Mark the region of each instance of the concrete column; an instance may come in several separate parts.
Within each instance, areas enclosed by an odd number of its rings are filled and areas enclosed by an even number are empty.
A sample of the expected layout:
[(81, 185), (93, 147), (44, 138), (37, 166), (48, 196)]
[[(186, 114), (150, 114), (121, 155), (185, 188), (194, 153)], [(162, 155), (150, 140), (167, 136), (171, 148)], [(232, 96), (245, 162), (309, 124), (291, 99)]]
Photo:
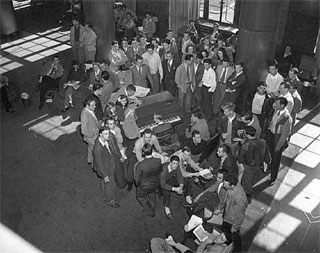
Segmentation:
[(83, 12), (85, 20), (91, 22), (93, 25), (93, 29), (97, 35), (97, 52), (96, 57), (97, 61), (108, 58), (108, 54), (111, 48), (111, 43), (115, 38), (114, 16), (113, 9), (113, 0), (82, 0), (83, 8)]
[(18, 31), (18, 29), (16, 19), (14, 12), (12, 0), (1, 0), (0, 16), (1, 30), (1, 35), (9, 35), (14, 33)]
[(241, 0), (241, 8), (239, 22), (239, 39), (237, 45), (237, 61), (242, 61), (245, 65), (249, 80), (250, 89), (254, 89), (259, 81), (265, 80), (267, 73), (267, 64), (268, 60), (272, 60), (274, 57), (276, 46), (276, 33), (282, 5), (281, 1), (265, 0), (254, 1), (250, 0)]

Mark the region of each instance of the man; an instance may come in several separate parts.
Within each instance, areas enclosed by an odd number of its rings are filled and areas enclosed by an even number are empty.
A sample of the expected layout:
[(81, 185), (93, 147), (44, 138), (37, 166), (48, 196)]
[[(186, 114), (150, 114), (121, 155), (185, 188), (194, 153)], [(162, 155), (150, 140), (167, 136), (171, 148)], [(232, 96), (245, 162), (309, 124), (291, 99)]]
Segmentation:
[(187, 139), (184, 146), (190, 147), (191, 151), (191, 159), (197, 163), (202, 164), (202, 163), (206, 158), (207, 160), (208, 153), (208, 149), (206, 141), (203, 140), (199, 131), (195, 130), (193, 130), (191, 136), (192, 134), (192, 138)]
[(227, 190), (226, 197), (225, 205), (223, 215), (223, 221), (221, 229), (224, 233), (231, 234), (232, 240), (234, 244), (234, 248), (233, 252), (241, 252), (241, 244), (240, 229), (243, 222), (245, 216), (245, 212), (248, 205), (247, 198), (243, 189), (239, 183), (237, 178), (233, 175), (226, 175), (223, 187)]
[(136, 91), (136, 87), (132, 84), (128, 84), (130, 85), (125, 85), (120, 88), (116, 93), (112, 94), (111, 98), (107, 101), (109, 102), (116, 103), (120, 95), (124, 95), (128, 97), (129, 101), (129, 103), (133, 101), (137, 101), (138, 100), (134, 95)]
[(230, 102), (235, 104), (237, 112), (242, 112), (244, 104), (246, 100), (244, 96), (245, 95), (247, 79), (246, 76), (243, 71), (243, 63), (239, 62), (235, 64), (235, 71), (227, 80), (226, 84), (226, 88), (224, 100), (226, 102)]
[(142, 152), (145, 158), (145, 159), (137, 164), (135, 174), (135, 179), (137, 190), (136, 197), (143, 209), (143, 212), (148, 216), (153, 217), (155, 216), (156, 200), (156, 189), (160, 187), (160, 175), (163, 171), (161, 161), (159, 158), (153, 158), (152, 153), (152, 146), (149, 144), (145, 144), (143, 147)]
[(101, 97), (103, 85), (102, 84), (98, 82), (94, 82), (92, 85), (92, 94), (91, 94), (95, 102), (96, 106), (94, 112), (95, 115), (98, 121), (98, 122), (102, 122), (104, 116), (104, 112), (102, 106), (100, 98)]
[(150, 14), (146, 14), (146, 16), (143, 20), (143, 32), (145, 32), (146, 33), (148, 38), (152, 38), (154, 34), (156, 31), (156, 24), (154, 20), (153, 20), (151, 15)]
[(203, 42), (199, 43), (197, 46), (197, 52), (201, 52), (203, 50), (207, 50), (209, 52), (213, 45), (210, 41), (210, 36), (208, 35), (204, 37)]
[(299, 85), (298, 83), (292, 83), (289, 90), (293, 98), (294, 102), (293, 108), (291, 113), (292, 121), (292, 130), (293, 128), (294, 127), (297, 115), (301, 110), (302, 108), (302, 100), (300, 94), (298, 93)]
[(230, 148), (225, 144), (223, 144), (219, 146), (217, 150), (217, 155), (219, 159), (220, 157), (220, 164), (219, 169), (223, 169), (222, 170), (227, 172), (227, 174), (231, 174), (236, 176), (237, 177), (238, 177), (239, 171), (237, 163), (234, 157), (230, 153)]
[(114, 157), (112, 149), (118, 146), (113, 147), (110, 142), (110, 131), (107, 126), (103, 126), (99, 131), (99, 136), (96, 141), (93, 148), (93, 160), (94, 158), (93, 166), (94, 172), (95, 170), (97, 174), (101, 179), (101, 187), (105, 204), (114, 208), (119, 208), (120, 206), (117, 200), (117, 189), (114, 178), (115, 169), (114, 166), (114, 160), (119, 158)]
[(92, 154), (93, 147), (98, 136), (99, 128), (99, 123), (96, 116), (94, 112), (96, 107), (96, 104), (94, 99), (91, 95), (84, 102), (85, 106), (82, 111), (80, 116), (81, 122), (81, 132), (83, 136), (84, 141), (88, 144), (88, 164), (92, 164), (93, 159)]
[(179, 102), (180, 106), (184, 109), (184, 112), (189, 113), (190, 111), (191, 102), (192, 90), (191, 86), (194, 85), (194, 80), (193, 59), (193, 55), (189, 54), (188, 53), (185, 57), (184, 62), (177, 68), (175, 76), (175, 81), (177, 85), (178, 89)]
[(86, 75), (84, 71), (84, 69), (80, 68), (80, 64), (77, 60), (73, 60), (75, 61), (72, 61), (72, 68), (69, 72), (67, 79), (67, 81), (64, 85), (64, 94), (65, 92), (64, 99), (64, 108), (62, 111), (63, 113), (67, 111), (70, 107), (73, 108), (74, 106), (72, 97), (76, 90), (78, 90), (81, 84), (83, 84), (86, 79)]
[(200, 109), (201, 107), (201, 85), (202, 87), (201, 83), (203, 76), (204, 70), (204, 66), (202, 62), (203, 58), (202, 54), (200, 53), (198, 53), (194, 60), (193, 66), (195, 79), (195, 84), (194, 91), (192, 99), (192, 107), (195, 108)]
[(137, 38), (133, 38), (131, 41), (131, 47), (128, 48), (127, 53), (128, 61), (130, 64), (131, 65), (136, 61), (136, 57), (137, 55), (142, 56), (142, 54), (146, 52), (146, 49), (141, 47), (139, 47), (139, 43)]
[(180, 49), (181, 49), (180, 51), (181, 57), (185, 52), (186, 54), (186, 50), (189, 45), (194, 45), (194, 44), (191, 39), (190, 34), (187, 32), (185, 32), (183, 36), (183, 40), (182, 38)]
[[(247, 112), (243, 114), (240, 119), (244, 124), (246, 126), (252, 126), (255, 130), (255, 136), (258, 140), (261, 136), (261, 132), (262, 132), (259, 121), (256, 115), (254, 115), (250, 112)], [(239, 130), (238, 133), (239, 136), (239, 131), (243, 131), (242, 130)]]
[(120, 48), (119, 43), (117, 40), (115, 40), (111, 42), (111, 49), (109, 53), (108, 52), (108, 57), (110, 64), (111, 65), (109, 67), (111, 71), (116, 72), (119, 70), (120, 66), (124, 65), (128, 60), (128, 58), (124, 51)]
[(190, 129), (188, 128), (185, 129), (185, 137), (187, 138), (191, 138), (191, 135), (194, 130), (199, 131), (200, 134), (202, 139), (207, 142), (208, 142), (210, 138), (210, 134), (208, 125), (206, 119), (203, 118), (201, 112), (194, 112), (191, 114), (191, 118)]
[(171, 192), (175, 192), (179, 195), (183, 194), (184, 180), (179, 167), (180, 160), (178, 156), (174, 155), (170, 158), (170, 163), (168, 164), (169, 165), (164, 167), (163, 171), (160, 176), (160, 179), (163, 197), (163, 204), (165, 209), (165, 213), (168, 219), (173, 220), (173, 215), (172, 217), (170, 206)]
[(49, 61), (45, 63), (42, 69), (39, 80), (39, 84), (37, 88), (38, 89), (40, 89), (40, 101), (39, 110), (41, 110), (42, 109), (46, 98), (45, 97), (48, 90), (54, 88), (58, 88), (59, 86), (59, 81), (62, 76), (63, 76), (64, 70), (63, 66), (61, 65), (59, 57), (57, 55), (53, 56), (53, 61)]
[(142, 86), (140, 87), (148, 88), (148, 86), (147, 79), (148, 79), (151, 85), (151, 88), (153, 85), (153, 81), (149, 68), (144, 62), (143, 58), (141, 56), (137, 55), (136, 58), (136, 64), (131, 67), (130, 69), (132, 73), (133, 77), (133, 84), (136, 86)]
[(222, 65), (218, 65), (216, 70), (217, 86), (215, 91), (213, 95), (213, 114), (218, 114), (220, 111), (221, 107), (221, 103), (223, 100), (225, 95), (226, 87), (226, 83), (228, 79), (232, 74), (234, 71), (233, 67), (230, 66), (230, 61), (228, 57), (224, 57), (222, 63)]
[(266, 82), (267, 88), (266, 90), (269, 95), (274, 98), (278, 96), (279, 94), (279, 88), (281, 83), (284, 82), (284, 78), (278, 72), (278, 65), (276, 61), (274, 61), (269, 64), (269, 72), (266, 78)]
[(170, 51), (168, 51), (164, 54), (166, 55), (166, 59), (162, 61), (163, 75), (163, 88), (165, 91), (169, 91), (174, 97), (176, 95), (177, 85), (175, 82), (175, 78), (176, 70), (179, 65), (179, 62), (175, 59), (173, 57), (173, 53)]
[(257, 116), (261, 128), (263, 133), (265, 130), (265, 122), (269, 114), (272, 110), (272, 106), (274, 101), (267, 93), (266, 91), (266, 87), (267, 87), (265, 82), (260, 82), (257, 87), (256, 91), (253, 92), (255, 93), (250, 94), (248, 98), (248, 111), (251, 111), (253, 115)]
[(283, 97), (286, 98), (288, 103), (286, 108), (291, 115), (292, 111), (294, 104), (294, 100), (290, 92), (289, 93), (290, 87), (290, 83), (286, 82), (284, 82), (280, 84), (279, 91), (280, 94), (279, 97)]
[(143, 132), (143, 136), (136, 141), (135, 145), (134, 152), (138, 161), (140, 162), (144, 160), (142, 153), (143, 146), (146, 144), (149, 144), (154, 147), (155, 150), (160, 154), (162, 154), (163, 153), (156, 136), (151, 133), (153, 132), (149, 129), (147, 129)]
[(239, 115), (234, 112), (235, 106), (232, 102), (226, 102), (222, 107), (222, 109), (224, 113), (224, 115), (218, 123), (218, 132), (220, 135), (220, 143), (224, 143), (230, 147), (231, 152), (233, 156), (236, 156), (237, 149), (238, 147), (238, 143), (233, 139), (237, 137), (237, 133), (239, 129), (242, 129), (243, 124), (240, 119)]
[(255, 180), (261, 168), (264, 164), (269, 165), (271, 161), (271, 157), (266, 141), (262, 139), (257, 138), (255, 134), (257, 130), (252, 126), (245, 126), (245, 141), (241, 146), (239, 150), (238, 161), (244, 168), (244, 170), (241, 183), (248, 199), (248, 203), (251, 203), (252, 187), (256, 181)]
[[(176, 61), (179, 61), (179, 58), (176, 51), (171, 46), (171, 41), (168, 39), (164, 39), (162, 42), (162, 47), (160, 47), (159, 51), (159, 55), (162, 61), (162, 62), (167, 59), (167, 57), (166, 53), (170, 51), (171, 52), (172, 52), (173, 59)], [(164, 70), (164, 65), (163, 68)]]
[(269, 149), (272, 155), (271, 170), (271, 178), (269, 183), (269, 187), (270, 186), (274, 185), (275, 181), (277, 178), (281, 159), (282, 153), (288, 146), (288, 140), (290, 136), (292, 127), (292, 119), (286, 107), (288, 103), (286, 98), (280, 97), (276, 99), (274, 106), (274, 112), (270, 122), (266, 138)]
[(206, 116), (208, 121), (212, 119), (212, 95), (216, 88), (216, 75), (214, 71), (211, 67), (211, 60), (209, 59), (204, 59), (203, 61), (204, 67), (204, 71), (202, 79), (199, 85), (202, 87), (201, 90), (201, 107), (203, 112)]
[(109, 79), (110, 77), (110, 73), (107, 71), (103, 71), (101, 74), (101, 82), (103, 86), (102, 91), (100, 98), (103, 110), (104, 109), (105, 109), (109, 99), (110, 99), (112, 93), (114, 89), (114, 87), (112, 83)]
[(85, 29), (79, 22), (78, 18), (74, 16), (73, 15), (72, 22), (73, 26), (71, 27), (70, 36), (70, 42), (72, 49), (73, 56), (75, 60), (76, 60), (81, 64), (83, 64), (85, 61), (84, 50), (83, 45), (80, 41), (80, 38), (82, 38), (84, 32), (85, 32), (84, 28)]
[(297, 87), (298, 92), (301, 92), (302, 87), (302, 83), (298, 77), (299, 72), (298, 68), (294, 67), (295, 68), (290, 69), (288, 73), (288, 77), (285, 81), (289, 82), (291, 86), (292, 85), (296, 85)]
[(1, 102), (5, 108), (7, 112), (14, 113), (15, 111), (12, 106), (10, 102), (9, 103), (8, 95), (8, 91), (9, 81), (8, 77), (5, 76), (0, 74), (0, 80), (1, 90), (0, 88), (1, 94)]
[(154, 52), (154, 45), (149, 43), (146, 47), (147, 52), (142, 55), (144, 62), (149, 68), (152, 80), (151, 84), (152, 84), (151, 88), (153, 93), (158, 93), (159, 91), (160, 85), (160, 81), (162, 81), (163, 77), (163, 71), (160, 57), (158, 53)]
[(97, 36), (95, 32), (94, 32), (92, 28), (92, 24), (88, 22), (86, 22), (84, 28), (84, 32), (80, 38), (80, 42), (83, 44), (84, 48), (85, 57), (85, 61), (90, 61), (88, 60), (95, 61), (96, 49), (96, 44)]

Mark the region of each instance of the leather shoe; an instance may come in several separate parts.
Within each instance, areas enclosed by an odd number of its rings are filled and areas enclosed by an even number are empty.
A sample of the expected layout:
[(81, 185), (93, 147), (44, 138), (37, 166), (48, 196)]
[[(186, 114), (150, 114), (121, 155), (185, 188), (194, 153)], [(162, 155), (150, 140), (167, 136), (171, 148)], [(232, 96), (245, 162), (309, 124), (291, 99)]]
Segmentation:
[(276, 183), (275, 182), (274, 180), (270, 180), (268, 186), (272, 186)]
[(174, 220), (174, 219), (171, 213), (167, 213), (169, 214), (165, 213), (167, 218), (170, 220)]
[(114, 201), (109, 201), (111, 202), (107, 202), (106, 204), (114, 208), (119, 208), (120, 207), (120, 203), (119, 205), (118, 203)]

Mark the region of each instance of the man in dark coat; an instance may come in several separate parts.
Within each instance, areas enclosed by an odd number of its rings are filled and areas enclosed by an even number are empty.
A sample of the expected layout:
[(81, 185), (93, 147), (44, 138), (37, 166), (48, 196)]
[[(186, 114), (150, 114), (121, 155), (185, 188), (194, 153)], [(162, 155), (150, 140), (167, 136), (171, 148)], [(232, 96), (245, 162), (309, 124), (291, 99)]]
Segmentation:
[(137, 164), (135, 172), (135, 179), (137, 190), (136, 196), (146, 215), (151, 217), (155, 217), (156, 197), (156, 189), (160, 187), (160, 176), (162, 169), (161, 159), (152, 157), (152, 146), (149, 144), (145, 144), (142, 151), (145, 157), (145, 159)]
[(174, 97), (176, 94), (177, 89), (177, 85), (175, 82), (175, 76), (176, 70), (179, 65), (179, 61), (178, 60), (173, 58), (174, 57), (173, 52), (169, 51), (167, 52), (166, 53), (166, 59), (162, 61), (162, 66), (164, 75), (163, 80), (163, 86), (164, 90), (169, 91)]

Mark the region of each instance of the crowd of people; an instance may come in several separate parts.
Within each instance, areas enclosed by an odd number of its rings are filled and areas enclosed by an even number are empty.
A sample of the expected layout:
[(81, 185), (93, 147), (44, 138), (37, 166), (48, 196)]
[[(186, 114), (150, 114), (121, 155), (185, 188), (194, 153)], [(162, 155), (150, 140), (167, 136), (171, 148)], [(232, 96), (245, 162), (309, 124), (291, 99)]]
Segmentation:
[[(117, 194), (126, 187), (129, 192), (136, 186), (136, 197), (146, 216), (155, 217), (156, 195), (162, 199), (164, 212), (167, 218), (171, 220), (175, 219), (170, 202), (173, 194), (182, 195), (184, 199), (181, 205), (189, 216), (196, 215), (206, 222), (215, 216), (222, 215), (221, 232), (219, 236), (210, 234), (204, 242), (200, 242), (197, 252), (220, 252), (232, 242), (235, 252), (241, 252), (241, 242), (240, 231), (247, 207), (251, 203), (253, 186), (256, 182), (256, 176), (261, 172), (271, 171), (269, 186), (272, 186), (277, 178), (282, 154), (287, 147), (297, 114), (301, 110), (302, 102), (299, 93), (302, 85), (297, 76), (298, 69), (291, 65), (286, 68), (287, 77), (279, 74), (277, 60), (269, 62), (269, 73), (264, 81), (257, 84), (254, 91), (250, 92), (244, 64), (236, 61), (236, 47), (227, 43), (219, 33), (219, 24), (215, 23), (213, 33), (201, 37), (192, 20), (180, 40), (173, 35), (173, 31), (169, 29), (166, 36), (161, 39), (154, 37), (155, 21), (147, 14), (142, 31), (134, 30), (134, 36), (123, 37), (120, 41), (113, 41), (106, 61), (95, 62), (96, 34), (88, 23), (83, 27), (75, 17), (70, 34), (70, 38), (74, 60), (66, 82), (63, 86), (64, 96), (63, 114), (73, 107), (72, 95), (87, 82), (90, 93), (85, 100), (81, 115), (81, 133), (88, 146), (87, 162), (99, 176), (104, 203), (111, 207), (119, 209), (120, 205)], [(155, 120), (155, 127), (141, 132), (137, 124), (136, 109), (143, 105), (135, 93), (138, 87), (149, 88), (152, 95), (166, 90), (176, 99), (185, 115), (191, 115), (190, 126), (186, 128), (178, 148), (168, 151), (161, 141), (156, 127), (165, 124), (162, 120), (166, 115), (156, 115)], [(54, 56), (52, 61), (45, 64), (39, 80), (40, 100), (39, 110), (43, 107), (47, 91), (58, 83), (64, 71), (58, 56)], [(152, 252), (171, 252), (172, 246), (178, 249), (179, 245), (173, 241), (156, 238), (151, 241)], [(116, 28), (132, 27), (132, 13), (123, 12), (122, 6), (117, 11)], [(219, 142), (214, 152), (210, 152), (209, 145), (213, 137), (208, 125), (211, 120), (218, 122), (217, 127)], [(209, 251), (214, 244), (219, 251)]]

